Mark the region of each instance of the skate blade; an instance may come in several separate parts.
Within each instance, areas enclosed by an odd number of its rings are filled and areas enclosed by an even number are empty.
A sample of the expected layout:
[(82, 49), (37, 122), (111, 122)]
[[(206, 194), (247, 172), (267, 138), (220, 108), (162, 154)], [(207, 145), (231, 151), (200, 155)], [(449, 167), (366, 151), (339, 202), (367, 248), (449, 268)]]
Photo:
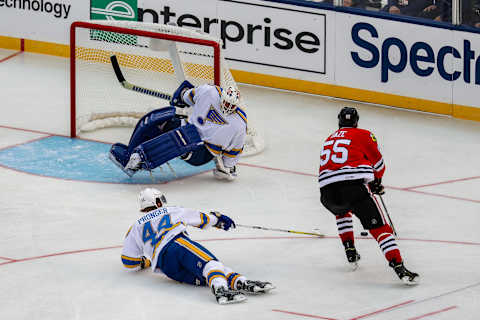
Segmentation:
[(267, 284), (262, 288), (263, 287), (255, 286), (254, 288), (254, 292), (250, 294), (265, 294), (271, 291), (272, 290), (276, 287), (271, 284)]
[(109, 153), (109, 159), (118, 167), (125, 173), (130, 177), (132, 177), (136, 172), (136, 171), (129, 169), (124, 168), (121, 163), (119, 163), (116, 159), (113, 154)]
[(349, 263), (349, 264), (351, 271), (356, 271), (358, 268), (359, 267), (358, 262), (353, 262)]
[(229, 301), (227, 297), (222, 297), (217, 300), (218, 304), (223, 305), (229, 304), (240, 303), (247, 300), (246, 296), (242, 294), (240, 294), (235, 296), (230, 300)]
[(402, 281), (405, 285), (410, 286), (414, 286), (419, 284), (419, 276), (416, 277), (412, 279), (411, 280), (407, 277), (402, 278)]

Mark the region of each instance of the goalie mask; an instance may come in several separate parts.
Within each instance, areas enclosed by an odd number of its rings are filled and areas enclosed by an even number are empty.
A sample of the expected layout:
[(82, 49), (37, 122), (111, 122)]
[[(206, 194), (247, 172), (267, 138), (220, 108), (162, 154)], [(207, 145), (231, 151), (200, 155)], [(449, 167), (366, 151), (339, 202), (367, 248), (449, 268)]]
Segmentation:
[(147, 188), (140, 192), (139, 197), (139, 201), (140, 209), (141, 211), (149, 207), (159, 207), (163, 206), (167, 204), (167, 201), (165, 195), (160, 191), (156, 189), (152, 188)]
[(226, 115), (231, 114), (235, 111), (240, 101), (240, 92), (235, 88), (231, 86), (222, 91), (220, 104), (222, 112)]
[(343, 127), (351, 127), (356, 128), (358, 124), (359, 117), (358, 113), (356, 109), (352, 107), (343, 107), (338, 115), (338, 118), (339, 122), (338, 123), (340, 128)]

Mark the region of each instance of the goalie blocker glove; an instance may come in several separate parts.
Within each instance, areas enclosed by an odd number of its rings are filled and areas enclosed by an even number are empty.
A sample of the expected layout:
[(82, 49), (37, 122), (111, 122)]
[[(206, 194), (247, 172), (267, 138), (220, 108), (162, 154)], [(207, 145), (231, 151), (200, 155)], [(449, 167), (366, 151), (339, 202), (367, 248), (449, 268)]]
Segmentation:
[(195, 87), (187, 80), (185, 80), (176, 90), (173, 94), (170, 103), (173, 107), (174, 106), (182, 108), (188, 106), (183, 99), (183, 94), (188, 90)]
[(231, 227), (236, 228), (236, 226), (233, 220), (229, 217), (218, 212), (214, 211), (213, 212), (209, 212), (216, 217), (217, 217), (218, 220), (214, 227), (228, 231)]
[(369, 183), (369, 187), (371, 192), (374, 194), (381, 195), (385, 194), (384, 187), (382, 184), (382, 182), (381, 178), (376, 178), (371, 182)]

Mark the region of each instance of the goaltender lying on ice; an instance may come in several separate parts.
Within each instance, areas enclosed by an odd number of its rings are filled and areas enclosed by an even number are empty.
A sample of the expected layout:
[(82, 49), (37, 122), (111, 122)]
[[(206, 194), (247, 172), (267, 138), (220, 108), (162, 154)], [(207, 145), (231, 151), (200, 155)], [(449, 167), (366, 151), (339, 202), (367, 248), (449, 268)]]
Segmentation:
[[(132, 176), (138, 170), (151, 170), (177, 157), (194, 166), (200, 166), (214, 160), (217, 167), (213, 170), (214, 178), (232, 181), (237, 177), (236, 165), (245, 143), (247, 124), (247, 115), (238, 105), (240, 98), (240, 92), (234, 87), (223, 88), (206, 84), (196, 87), (185, 80), (173, 94), (170, 106), (152, 111), (145, 115), (139, 120), (127, 146), (116, 142), (111, 148), (109, 158), (128, 175)], [(177, 107), (190, 109), (188, 119), (183, 115), (176, 114)]]

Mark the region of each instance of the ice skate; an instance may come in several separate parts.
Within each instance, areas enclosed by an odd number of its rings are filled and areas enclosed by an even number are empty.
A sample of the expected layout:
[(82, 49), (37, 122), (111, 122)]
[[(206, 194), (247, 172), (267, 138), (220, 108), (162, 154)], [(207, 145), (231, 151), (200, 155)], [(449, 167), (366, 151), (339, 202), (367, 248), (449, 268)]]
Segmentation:
[(251, 294), (263, 294), (267, 293), (276, 287), (269, 282), (255, 281), (249, 280), (248, 280), (241, 282), (240, 280), (237, 285), (238, 290), (242, 292), (242, 293)]
[(246, 296), (242, 293), (240, 291), (234, 290), (230, 290), (223, 287), (217, 287), (219, 288), (212, 287), (212, 291), (215, 296), (217, 303), (222, 305), (227, 304), (238, 303), (242, 302), (246, 300)]
[(134, 170), (126, 168), (126, 163), (125, 165), (127, 154), (127, 150), (126, 152), (127, 147), (123, 144), (117, 143), (112, 146), (109, 153), (109, 158), (113, 163), (130, 177), (134, 175), (137, 170)]
[(410, 285), (415, 285), (419, 283), (419, 275), (406, 269), (403, 263), (398, 263), (394, 260), (392, 260), (389, 264), (390, 267), (392, 267), (402, 282), (407, 285), (412, 286)]
[(361, 257), (357, 251), (352, 241), (345, 241), (343, 244), (345, 248), (345, 250), (346, 256), (350, 266), (353, 271), (357, 269), (358, 267), (358, 261), (359, 261)]
[(125, 170), (130, 171), (132, 175), (141, 168), (141, 166), (142, 160), (140, 154), (136, 153), (132, 153), (127, 164), (125, 166)]

